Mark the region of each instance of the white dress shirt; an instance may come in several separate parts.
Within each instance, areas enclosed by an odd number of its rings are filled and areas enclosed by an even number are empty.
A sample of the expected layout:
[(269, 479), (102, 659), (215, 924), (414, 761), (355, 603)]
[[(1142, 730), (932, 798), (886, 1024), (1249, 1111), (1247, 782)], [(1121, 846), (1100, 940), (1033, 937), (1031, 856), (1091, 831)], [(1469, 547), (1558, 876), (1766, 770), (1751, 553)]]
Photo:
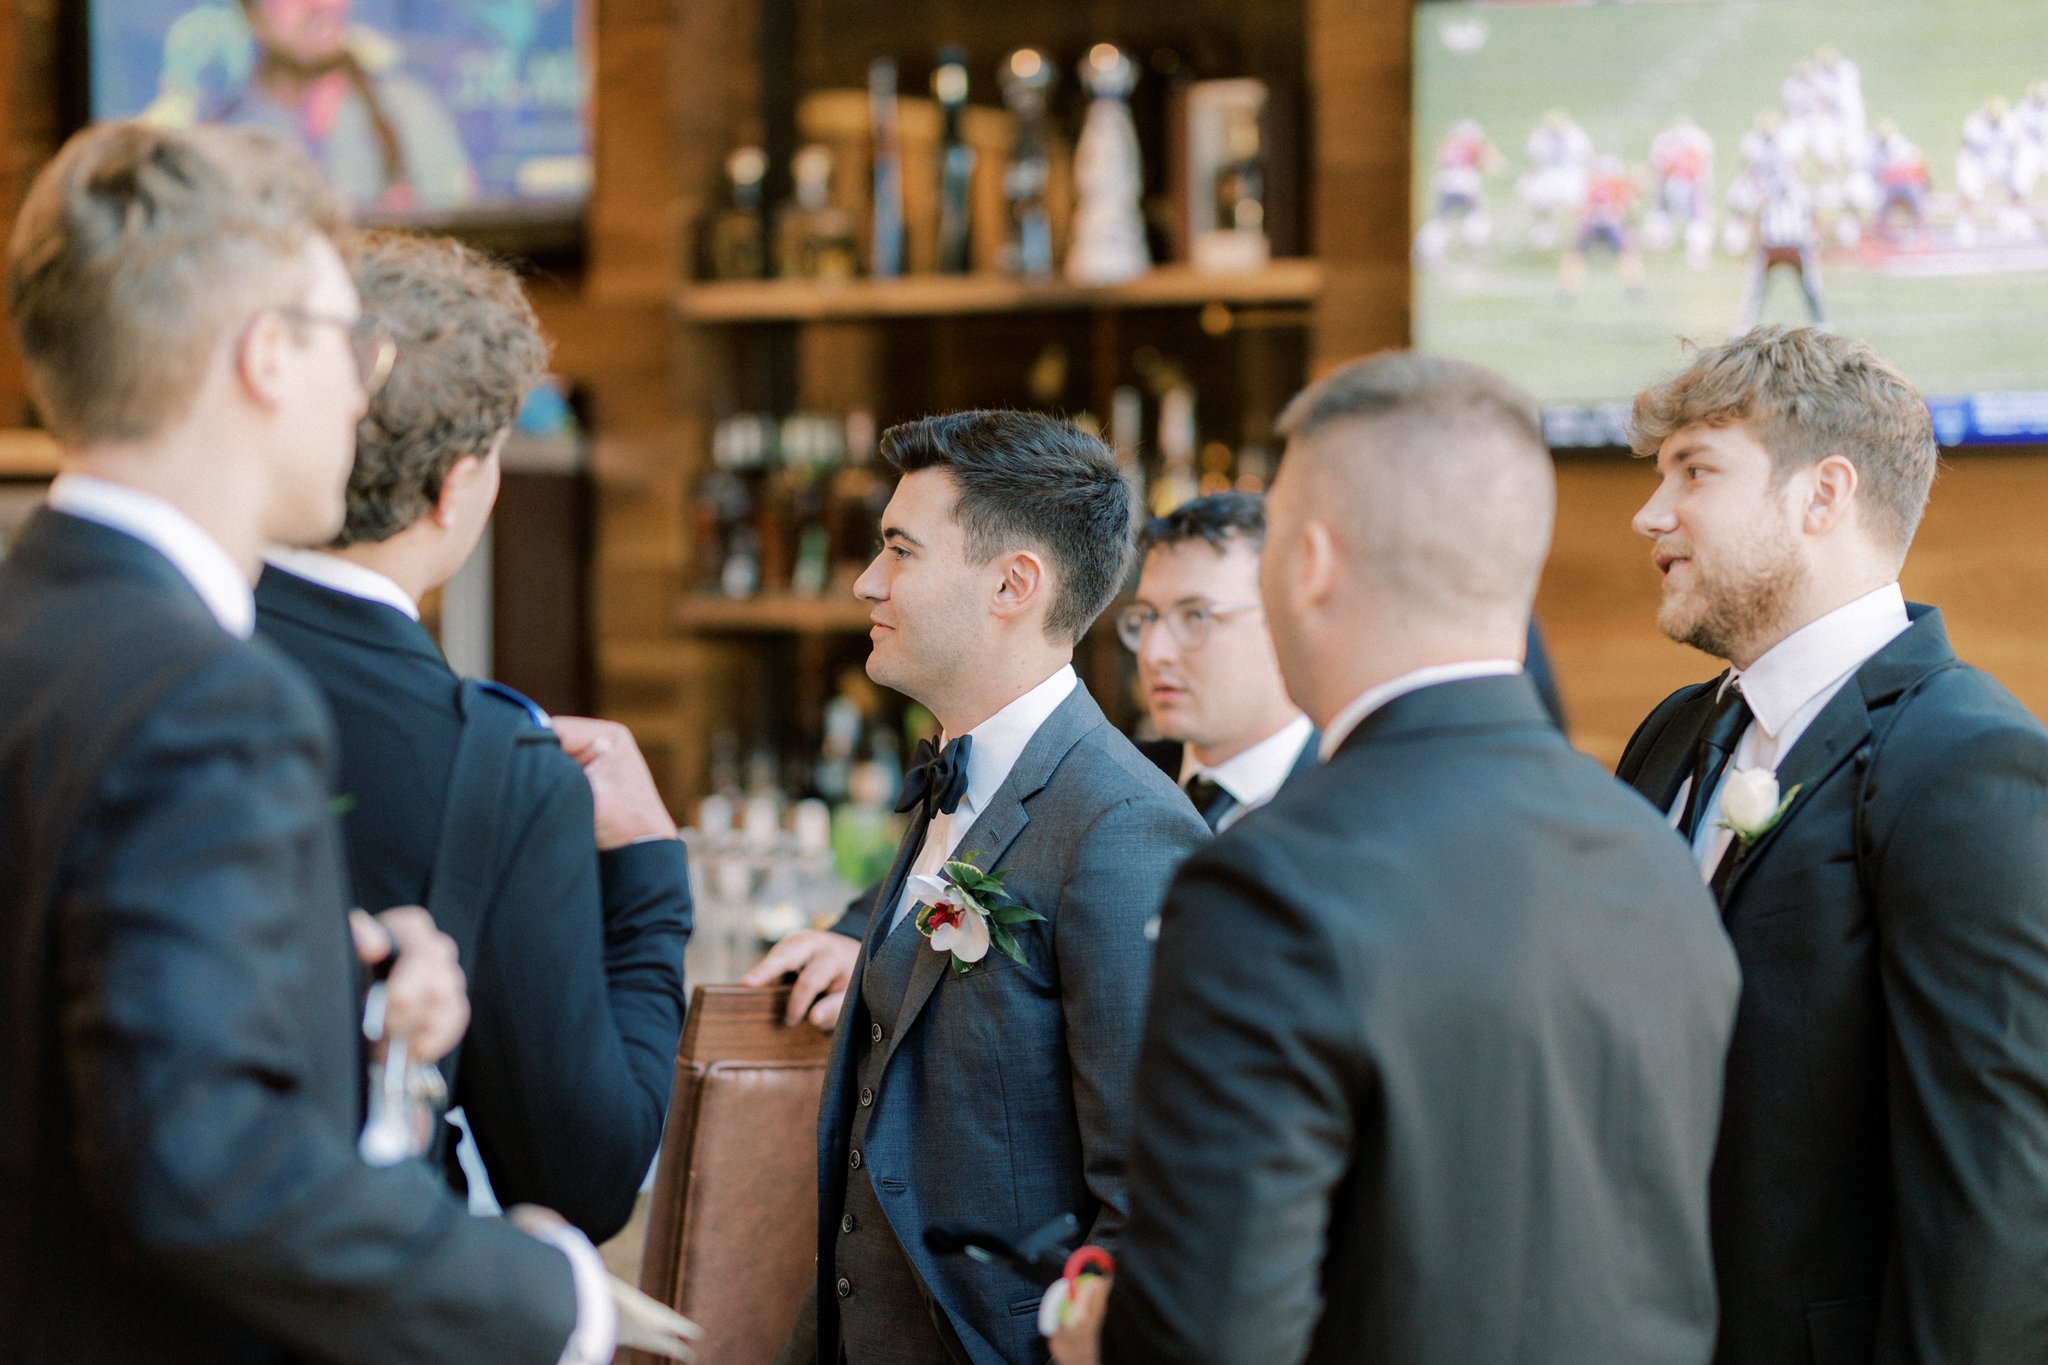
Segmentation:
[[(1910, 625), (1901, 589), (1895, 582), (1844, 605), (1790, 634), (1743, 671), (1731, 670), (1730, 679), (1739, 682), (1754, 719), (1740, 734), (1725, 771), (1709, 797), (1692, 843), (1704, 879), (1709, 881), (1734, 835), (1718, 823), (1726, 773), (1760, 768), (1774, 772), (1811, 723), (1865, 662)], [(1674, 828), (1683, 812), (1691, 781), (1688, 777), (1674, 798), (1669, 819)]]
[(246, 640), (253, 634), (255, 615), (252, 585), (241, 568), (211, 536), (176, 507), (161, 498), (123, 484), (75, 472), (65, 472), (52, 481), (46, 501), (53, 510), (128, 534), (161, 553), (195, 590), (224, 631)]
[[(908, 873), (936, 875), (953, 855), (977, 816), (984, 811), (1035, 734), (1079, 683), (1072, 665), (1067, 665), (971, 730), (967, 789), (954, 813), (936, 812), (928, 825), (922, 847)], [(913, 900), (906, 884), (889, 922), (892, 928), (911, 908)]]
[(1197, 761), (1191, 745), (1184, 748), (1180, 785), (1185, 788), (1192, 779), (1206, 775), (1237, 802), (1219, 820), (1215, 831), (1220, 834), (1254, 809), (1270, 801), (1291, 773), (1315, 728), (1307, 716), (1298, 714), (1286, 726), (1214, 767), (1205, 767)]
[(266, 562), (277, 569), (343, 594), (387, 605), (417, 622), (421, 616), (416, 600), (394, 581), (377, 571), (328, 552), (273, 546), (264, 556)]
[(1509, 659), (1482, 659), (1420, 668), (1368, 689), (1339, 712), (1324, 731), (1320, 748), (1321, 760), (1328, 761), (1351, 733), (1371, 714), (1399, 696), (1438, 684), (1487, 677), (1519, 675), (1523, 670), (1522, 663)]

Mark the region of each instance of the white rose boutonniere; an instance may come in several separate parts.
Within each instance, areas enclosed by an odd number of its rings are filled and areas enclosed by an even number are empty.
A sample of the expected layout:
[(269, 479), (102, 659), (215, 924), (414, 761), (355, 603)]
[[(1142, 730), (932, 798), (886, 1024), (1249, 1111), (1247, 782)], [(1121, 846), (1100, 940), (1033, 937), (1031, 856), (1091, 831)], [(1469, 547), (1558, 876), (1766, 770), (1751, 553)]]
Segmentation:
[(1746, 848), (1771, 830), (1783, 817), (1800, 789), (1799, 784), (1781, 795), (1775, 770), (1757, 768), (1731, 770), (1724, 781), (1721, 792), (1721, 817), (1716, 824), (1732, 832), (1739, 845)]

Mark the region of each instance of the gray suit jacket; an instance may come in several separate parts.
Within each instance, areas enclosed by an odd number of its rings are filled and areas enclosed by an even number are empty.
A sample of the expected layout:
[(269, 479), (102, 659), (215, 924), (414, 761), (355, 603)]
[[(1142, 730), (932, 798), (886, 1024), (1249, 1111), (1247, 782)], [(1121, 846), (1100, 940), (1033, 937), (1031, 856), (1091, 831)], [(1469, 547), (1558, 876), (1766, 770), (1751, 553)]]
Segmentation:
[[(1180, 862), (1209, 837), (1182, 793), (1108, 723), (1084, 686), (1077, 686), (1028, 743), (1014, 768), (957, 848), (984, 869), (1007, 873), (1005, 892), (1047, 918), (1016, 927), (1028, 968), (995, 951), (963, 977), (949, 973), (950, 954), (921, 951), (875, 1102), (863, 1159), (896, 1235), (976, 1365), (1046, 1358), (1033, 1316), (1042, 1288), (1006, 1266), (930, 1255), (922, 1231), (934, 1221), (957, 1220), (1025, 1233), (1068, 1211), (1077, 1214), (1091, 1241), (1114, 1242), (1125, 1218), (1124, 1154), (1139, 1033), (1150, 980), (1152, 949), (1143, 932)], [(819, 1133), (818, 1359), (831, 1363), (839, 1341), (833, 1241), (846, 1186), (856, 1067), (855, 1039), (869, 1037), (872, 1024), (859, 992), (868, 954), (878, 941), (919, 842), (913, 829), (881, 894), (845, 1006), (824, 1088)]]

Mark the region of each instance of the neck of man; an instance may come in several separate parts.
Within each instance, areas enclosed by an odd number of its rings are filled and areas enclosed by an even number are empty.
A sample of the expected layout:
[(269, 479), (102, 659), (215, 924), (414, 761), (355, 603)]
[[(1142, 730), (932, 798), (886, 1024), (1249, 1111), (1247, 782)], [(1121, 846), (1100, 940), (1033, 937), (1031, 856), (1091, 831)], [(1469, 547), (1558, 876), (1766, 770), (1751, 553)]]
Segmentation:
[(1341, 711), (1366, 692), (1421, 669), (1500, 659), (1523, 660), (1526, 651), (1527, 615), (1513, 621), (1418, 624), (1408, 629), (1381, 631), (1365, 628), (1347, 632), (1338, 617), (1317, 650), (1314, 679), (1296, 694), (1319, 728), (1326, 729)]
[(66, 470), (115, 483), (161, 499), (192, 521), (222, 549), (253, 586), (260, 572), (267, 539), (263, 490), (259, 479), (246, 472), (223, 471), (221, 446), (173, 436), (142, 444), (105, 444), (69, 449), (63, 464)]
[(1726, 660), (1739, 671), (1750, 668), (1765, 654), (1792, 635), (1837, 610), (1898, 580), (1898, 566), (1889, 559), (1860, 553), (1814, 567), (1788, 595), (1783, 609), (1771, 624), (1758, 630), (1730, 652)]
[(460, 567), (460, 560), (450, 566), (447, 548), (434, 527), (424, 519), (380, 542), (361, 542), (327, 552), (339, 558), (380, 574), (392, 581), (417, 603), (428, 593), (444, 585)]
[(1006, 653), (976, 659), (968, 675), (953, 680), (944, 697), (920, 698), (933, 712), (948, 740), (969, 733), (1072, 662), (1072, 646), (1058, 647), (1046, 642), (1044, 647), (1025, 646)]
[(1226, 739), (1203, 742), (1188, 740), (1187, 746), (1195, 761), (1204, 768), (1214, 768), (1279, 734), (1303, 713), (1283, 696), (1277, 705), (1270, 706), (1260, 713), (1259, 725), (1249, 727)]

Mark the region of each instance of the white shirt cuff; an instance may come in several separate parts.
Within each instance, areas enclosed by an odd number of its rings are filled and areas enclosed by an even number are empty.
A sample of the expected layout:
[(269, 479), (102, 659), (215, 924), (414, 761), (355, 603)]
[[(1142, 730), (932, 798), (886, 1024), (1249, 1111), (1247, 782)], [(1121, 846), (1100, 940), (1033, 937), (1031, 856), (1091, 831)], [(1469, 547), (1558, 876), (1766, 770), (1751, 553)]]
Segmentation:
[(617, 1345), (617, 1309), (610, 1290), (609, 1272), (595, 1248), (580, 1231), (565, 1225), (536, 1232), (538, 1239), (560, 1249), (570, 1262), (577, 1302), (576, 1322), (558, 1365), (609, 1365)]

